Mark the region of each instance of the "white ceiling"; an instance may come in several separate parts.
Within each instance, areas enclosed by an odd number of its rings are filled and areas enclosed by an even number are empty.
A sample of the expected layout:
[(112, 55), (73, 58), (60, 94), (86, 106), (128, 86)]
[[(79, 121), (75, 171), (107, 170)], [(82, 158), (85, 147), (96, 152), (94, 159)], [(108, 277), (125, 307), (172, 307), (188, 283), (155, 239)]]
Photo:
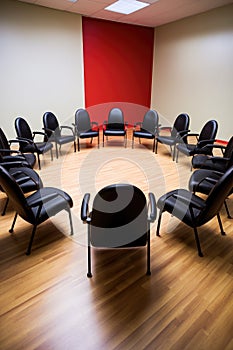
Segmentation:
[(233, 3), (233, 0), (154, 0), (140, 0), (140, 1), (152, 4), (143, 9), (128, 15), (124, 15), (104, 10), (105, 7), (115, 2), (117, 0), (79, 0), (75, 3), (73, 3), (68, 0), (17, 0), (24, 2), (56, 9), (80, 14), (85, 16), (133, 24), (154, 27), (181, 19), (186, 17), (204, 12), (222, 6)]

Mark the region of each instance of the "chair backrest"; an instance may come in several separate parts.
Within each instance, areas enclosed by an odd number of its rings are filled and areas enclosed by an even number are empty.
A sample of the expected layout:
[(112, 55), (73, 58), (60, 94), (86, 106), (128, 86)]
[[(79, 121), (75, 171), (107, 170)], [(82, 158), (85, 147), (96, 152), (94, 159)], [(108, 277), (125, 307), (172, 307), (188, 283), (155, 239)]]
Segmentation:
[(231, 191), (233, 186), (233, 166), (231, 166), (223, 175), (219, 180), (213, 187), (206, 200), (206, 205), (199, 215), (196, 220), (199, 225), (203, 225), (204, 224), (213, 218), (220, 210), (225, 200)]
[(22, 138), (26, 138), (30, 140), (33, 140), (33, 137), (30, 126), (29, 125), (25, 119), (21, 117), (17, 117), (15, 120), (15, 126), (16, 132), (18, 137)]
[(158, 127), (158, 121), (159, 119), (158, 114), (157, 112), (153, 110), (148, 110), (150, 111), (147, 111), (144, 117), (142, 125), (142, 129), (143, 129), (153, 134), (154, 134)]
[[(171, 133), (172, 138), (173, 137), (176, 137), (178, 132), (181, 137), (185, 135), (186, 134), (189, 127), (190, 119), (189, 115), (185, 113), (181, 113), (183, 114), (179, 114), (175, 120)], [(187, 138), (184, 138), (183, 141), (185, 143), (187, 143)], [(181, 132), (184, 131), (183, 133)]]
[(224, 153), (224, 157), (229, 158), (232, 156), (233, 150), (233, 135), (228, 142)]
[[(7, 139), (5, 134), (1, 128), (0, 129), (0, 148), (3, 149), (10, 150), (10, 147)], [(4, 156), (2, 157), (9, 155), (9, 153), (1, 151), (1, 156)]]
[(107, 130), (108, 129), (117, 129), (115, 130), (123, 129), (124, 131), (124, 116), (122, 110), (119, 108), (112, 108), (109, 113), (108, 118)]
[(4, 191), (7, 195), (9, 199), (12, 203), (14, 208), (19, 215), (20, 216), (28, 222), (32, 222), (32, 219), (34, 216), (31, 209), (27, 204), (26, 199), (20, 187), (15, 180), (4, 167), (0, 166), (0, 185)]
[(91, 215), (91, 242), (93, 246), (102, 247), (115, 247), (137, 246), (146, 245), (147, 239), (147, 210), (147, 205), (144, 193), (138, 188), (129, 184), (113, 184), (115, 185), (110, 185), (100, 190), (95, 197), (93, 203), (93, 207)]
[(83, 132), (87, 131), (91, 129), (91, 125), (90, 118), (88, 111), (85, 109), (79, 108), (75, 113), (75, 123), (76, 127), (79, 132)]
[(198, 140), (201, 141), (210, 140), (214, 140), (216, 136), (218, 129), (218, 124), (216, 120), (211, 120), (207, 122), (206, 122), (202, 129), (200, 133), (199, 138)]
[[(43, 116), (43, 124), (45, 129), (49, 129), (55, 131), (57, 136), (61, 134), (60, 133), (59, 124), (56, 116), (51, 112), (45, 112)], [(52, 134), (53, 133), (48, 130), (46, 130), (46, 133), (48, 137), (51, 137)]]

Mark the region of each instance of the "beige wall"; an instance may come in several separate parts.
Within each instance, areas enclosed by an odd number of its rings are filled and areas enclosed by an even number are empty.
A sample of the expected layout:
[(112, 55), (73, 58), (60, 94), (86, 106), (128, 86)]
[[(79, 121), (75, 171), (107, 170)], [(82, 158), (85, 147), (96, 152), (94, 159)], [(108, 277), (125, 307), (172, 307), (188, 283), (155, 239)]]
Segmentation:
[(16, 116), (21, 115), (28, 120), (33, 130), (42, 130), (42, 115), (47, 110), (54, 111), (61, 122), (69, 122), (68, 118), (73, 119), (75, 109), (84, 106), (83, 77), (83, 68), (81, 16), (14, 1), (0, 0), (0, 45), (1, 49), (0, 62), (0, 69), (1, 73), (0, 86), (1, 126), (10, 138), (15, 136), (14, 121)]
[(198, 15), (166, 25), (160, 27), (155, 30), (155, 41), (154, 64), (152, 95), (152, 107), (158, 110), (164, 118), (164, 122), (169, 121), (172, 123), (175, 117), (181, 112), (187, 112), (191, 118), (191, 129), (198, 132), (204, 123), (209, 119), (216, 118), (219, 123), (219, 127), (218, 138), (227, 140), (233, 133), (233, 54), (233, 5), (229, 5)]

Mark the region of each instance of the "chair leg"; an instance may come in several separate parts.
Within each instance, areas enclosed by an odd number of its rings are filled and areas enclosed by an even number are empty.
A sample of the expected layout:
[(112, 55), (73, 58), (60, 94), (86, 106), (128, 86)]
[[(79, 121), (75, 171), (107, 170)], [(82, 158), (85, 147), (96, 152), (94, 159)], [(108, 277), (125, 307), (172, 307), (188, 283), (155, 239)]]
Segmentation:
[(179, 150), (177, 148), (176, 153), (176, 163), (178, 163)]
[(134, 133), (132, 136), (132, 150), (134, 147)]
[(99, 139), (99, 133), (98, 136), (98, 149), (99, 147), (99, 142), (100, 144)]
[(173, 147), (172, 160), (175, 161), (176, 153), (176, 146), (174, 145)]
[(70, 235), (73, 235), (74, 234), (73, 225), (71, 213), (70, 208), (69, 206), (67, 210), (68, 212), (69, 218), (71, 231)]
[(78, 148), (78, 153), (80, 150), (80, 144), (79, 137), (77, 138)]
[(76, 152), (76, 143), (74, 139), (74, 152)]
[(7, 197), (3, 210), (1, 215), (4, 216), (6, 212), (7, 207), (9, 202), (9, 197)]
[(162, 215), (162, 210), (160, 210), (158, 221), (157, 225), (156, 236), (159, 236), (160, 238), (160, 232), (159, 234), (161, 221)]
[(39, 153), (37, 153), (38, 164), (39, 170), (41, 170), (41, 166), (40, 161)]
[[(227, 217), (230, 219), (232, 219), (232, 215), (231, 217), (227, 204), (226, 199), (224, 202), (225, 209), (227, 213)], [(3, 215), (3, 214), (2, 213), (2, 215)]]
[(58, 149), (57, 142), (55, 142), (55, 148), (56, 154), (56, 158), (58, 158)]
[(51, 157), (51, 161), (53, 161), (53, 156), (52, 147), (50, 151)]
[(202, 253), (199, 239), (197, 229), (196, 227), (192, 228), (194, 229), (194, 232), (196, 244), (198, 252), (198, 255), (201, 257), (203, 257), (203, 253)]
[(155, 139), (154, 137), (153, 143), (153, 147), (152, 151), (154, 154), (155, 150)]
[(220, 229), (221, 235), (226, 235), (226, 234), (223, 229), (223, 226), (221, 220), (220, 215), (218, 212), (217, 217)]
[(124, 139), (125, 149), (127, 146), (127, 134), (126, 136), (125, 134)]
[(38, 225), (34, 225), (33, 228), (31, 236), (28, 247), (26, 253), (26, 255), (30, 255), (31, 251), (31, 249), (34, 238), (37, 226)]
[(147, 270), (146, 275), (149, 275), (147, 276), (151, 275), (150, 262), (150, 227), (148, 230), (147, 245)]
[(9, 231), (11, 233), (13, 233), (15, 224), (18, 214), (16, 213), (13, 220), (12, 225)]
[(103, 131), (103, 148), (104, 146), (104, 129)]
[(157, 154), (158, 144), (157, 138), (156, 140), (155, 151), (156, 155)]
[(90, 234), (90, 227), (88, 224), (88, 268), (87, 277), (90, 278), (92, 277), (91, 266), (91, 249)]

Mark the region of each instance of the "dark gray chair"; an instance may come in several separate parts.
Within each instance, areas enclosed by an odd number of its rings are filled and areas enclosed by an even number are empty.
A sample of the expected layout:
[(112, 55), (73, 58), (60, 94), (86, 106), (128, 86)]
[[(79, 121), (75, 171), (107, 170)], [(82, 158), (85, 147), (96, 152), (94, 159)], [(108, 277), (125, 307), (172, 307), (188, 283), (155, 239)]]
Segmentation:
[[(194, 194), (198, 192), (198, 193), (202, 193), (208, 195), (214, 186), (220, 179), (223, 175), (224, 173), (221, 172), (208, 169), (199, 169), (195, 171), (194, 171), (191, 176), (189, 180), (188, 186), (190, 191), (192, 191)], [(226, 200), (225, 199), (224, 203), (228, 218), (232, 218), (229, 211)], [(233, 188), (232, 188), (228, 196), (230, 196), (233, 192)]]
[(74, 205), (71, 197), (65, 192), (59, 189), (51, 187), (45, 187), (36, 191), (32, 194), (26, 197), (23, 192), (19, 185), (11, 174), (7, 170), (0, 166), (0, 185), (3, 190), (7, 195), (12, 204), (14, 209), (16, 212), (11, 228), (9, 232), (13, 233), (14, 226), (18, 215), (24, 220), (29, 223), (33, 225), (31, 236), (28, 247), (26, 253), (28, 256), (31, 252), (31, 249), (37, 226), (45, 221), (63, 210), (67, 211), (69, 215), (71, 231), (71, 234), (73, 234), (73, 230), (71, 214), (70, 208)]
[[(74, 147), (74, 152), (76, 152), (75, 134), (73, 128), (70, 126), (63, 125), (59, 125), (59, 123), (57, 117), (51, 112), (45, 112), (43, 116), (43, 123), (45, 132), (49, 141), (50, 142), (54, 142), (55, 144), (56, 152), (56, 156), (58, 159), (58, 144), (61, 152), (61, 146), (68, 143), (73, 143)], [(62, 134), (62, 131), (65, 130), (65, 129), (69, 131), (69, 134)]]
[(81, 220), (88, 225), (88, 271), (87, 276), (92, 278), (91, 265), (91, 246), (103, 248), (123, 248), (147, 246), (147, 275), (151, 275), (150, 266), (150, 223), (156, 219), (156, 204), (154, 194), (149, 192), (149, 198), (150, 214), (145, 195), (140, 189), (135, 186), (128, 184), (114, 184), (106, 187), (100, 190), (95, 197), (93, 203), (92, 210), (89, 214), (89, 205), (90, 193), (84, 194), (81, 210)]
[(175, 147), (178, 141), (182, 138), (182, 142), (186, 143), (186, 137), (184, 137), (189, 131), (189, 127), (190, 119), (189, 115), (185, 113), (181, 113), (183, 114), (178, 115), (175, 120), (173, 126), (174, 127), (169, 127), (165, 126), (159, 128), (159, 131), (165, 130), (169, 130), (170, 135), (158, 135), (156, 138), (156, 144), (155, 149), (157, 154), (158, 144), (159, 143), (161, 143), (170, 146), (171, 153), (172, 155), (172, 159), (175, 160), (176, 151), (176, 147)]
[(157, 205), (160, 210), (157, 228), (157, 236), (160, 236), (160, 227), (162, 215), (164, 212), (168, 212), (172, 215), (176, 217), (184, 223), (194, 229), (195, 239), (199, 257), (203, 256), (199, 239), (197, 228), (208, 222), (213, 218), (217, 216), (222, 236), (225, 235), (219, 213), (225, 200), (228, 196), (233, 186), (233, 165), (221, 177), (216, 184), (215, 184), (205, 200), (185, 189), (177, 189), (169, 192), (160, 197), (157, 203)]
[[(179, 151), (187, 156), (192, 156), (196, 154), (201, 154), (212, 155), (212, 149), (211, 145), (216, 141), (215, 139), (217, 134), (218, 128), (218, 124), (216, 120), (211, 120), (207, 122), (206, 122), (201, 131), (200, 134), (196, 133), (188, 133), (183, 136), (180, 141), (177, 145), (176, 148), (177, 148), (176, 155), (176, 162), (178, 162)], [(198, 142), (194, 143), (189, 143), (188, 140), (190, 136), (195, 136)], [(186, 138), (186, 142), (183, 142), (185, 138)]]
[(43, 132), (36, 131), (32, 132), (30, 127), (26, 120), (25, 119), (21, 117), (17, 117), (15, 121), (15, 127), (20, 146), (19, 149), (22, 153), (36, 153), (37, 155), (39, 169), (41, 169), (40, 159), (40, 155), (50, 151), (51, 155), (51, 160), (53, 160), (52, 148), (53, 146), (51, 142), (44, 141), (42, 142), (35, 142), (34, 139), (36, 135), (40, 135), (44, 137), (44, 139), (47, 135)]
[[(4, 163), (0, 165), (5, 168), (9, 173), (15, 180), (18, 185), (19, 185), (24, 194), (34, 191), (35, 191), (43, 187), (43, 183), (39, 175), (34, 170), (29, 167), (18, 166), (14, 169), (14, 163), (11, 163), (12, 167), (8, 169), (4, 167), (4, 164)], [(9, 202), (9, 198), (7, 197), (2, 213), (2, 216), (4, 216)], [(0, 189), (4, 192), (2, 188), (0, 185)]]
[(78, 151), (80, 151), (80, 139), (83, 139), (90, 138), (92, 143), (93, 138), (97, 137), (98, 141), (98, 148), (99, 146), (99, 130), (98, 123), (96, 122), (91, 122), (89, 114), (87, 110), (85, 109), (79, 108), (75, 113), (75, 125), (74, 123), (76, 138), (77, 136)]
[(16, 143), (19, 147), (19, 140), (8, 140), (5, 134), (1, 128), (0, 129), (0, 163), (5, 162), (14, 162), (12, 163), (18, 162), (22, 162), (33, 168), (35, 164), (36, 160), (35, 154), (29, 153), (24, 154), (19, 151), (20, 150), (11, 149), (11, 144)]
[[(134, 128), (132, 138), (132, 149), (134, 146), (134, 138), (139, 138), (139, 142), (141, 143), (141, 139), (145, 138), (146, 139), (152, 139), (153, 141), (153, 146), (152, 150), (154, 153), (155, 149), (155, 138), (158, 134), (158, 129), (159, 125), (158, 120), (159, 122), (159, 117), (157, 112), (153, 110), (148, 110), (145, 115), (142, 122), (138, 122), (134, 124)], [(140, 129), (137, 129), (139, 125)]]
[(124, 143), (126, 148), (127, 142), (127, 124), (124, 120), (124, 116), (122, 110), (119, 108), (112, 108), (109, 113), (107, 121), (104, 121), (103, 128), (103, 147), (104, 145), (105, 137), (112, 136), (119, 136), (124, 137)]
[(206, 145), (209, 147), (213, 149), (221, 149), (223, 156), (215, 156), (199, 154), (193, 156), (192, 161), (192, 168), (197, 169), (197, 168), (206, 169), (217, 170), (215, 171), (225, 172), (228, 167), (229, 169), (229, 166), (233, 165), (233, 161), (232, 157), (233, 153), (233, 135), (228, 142), (226, 146), (220, 145), (221, 144)]

